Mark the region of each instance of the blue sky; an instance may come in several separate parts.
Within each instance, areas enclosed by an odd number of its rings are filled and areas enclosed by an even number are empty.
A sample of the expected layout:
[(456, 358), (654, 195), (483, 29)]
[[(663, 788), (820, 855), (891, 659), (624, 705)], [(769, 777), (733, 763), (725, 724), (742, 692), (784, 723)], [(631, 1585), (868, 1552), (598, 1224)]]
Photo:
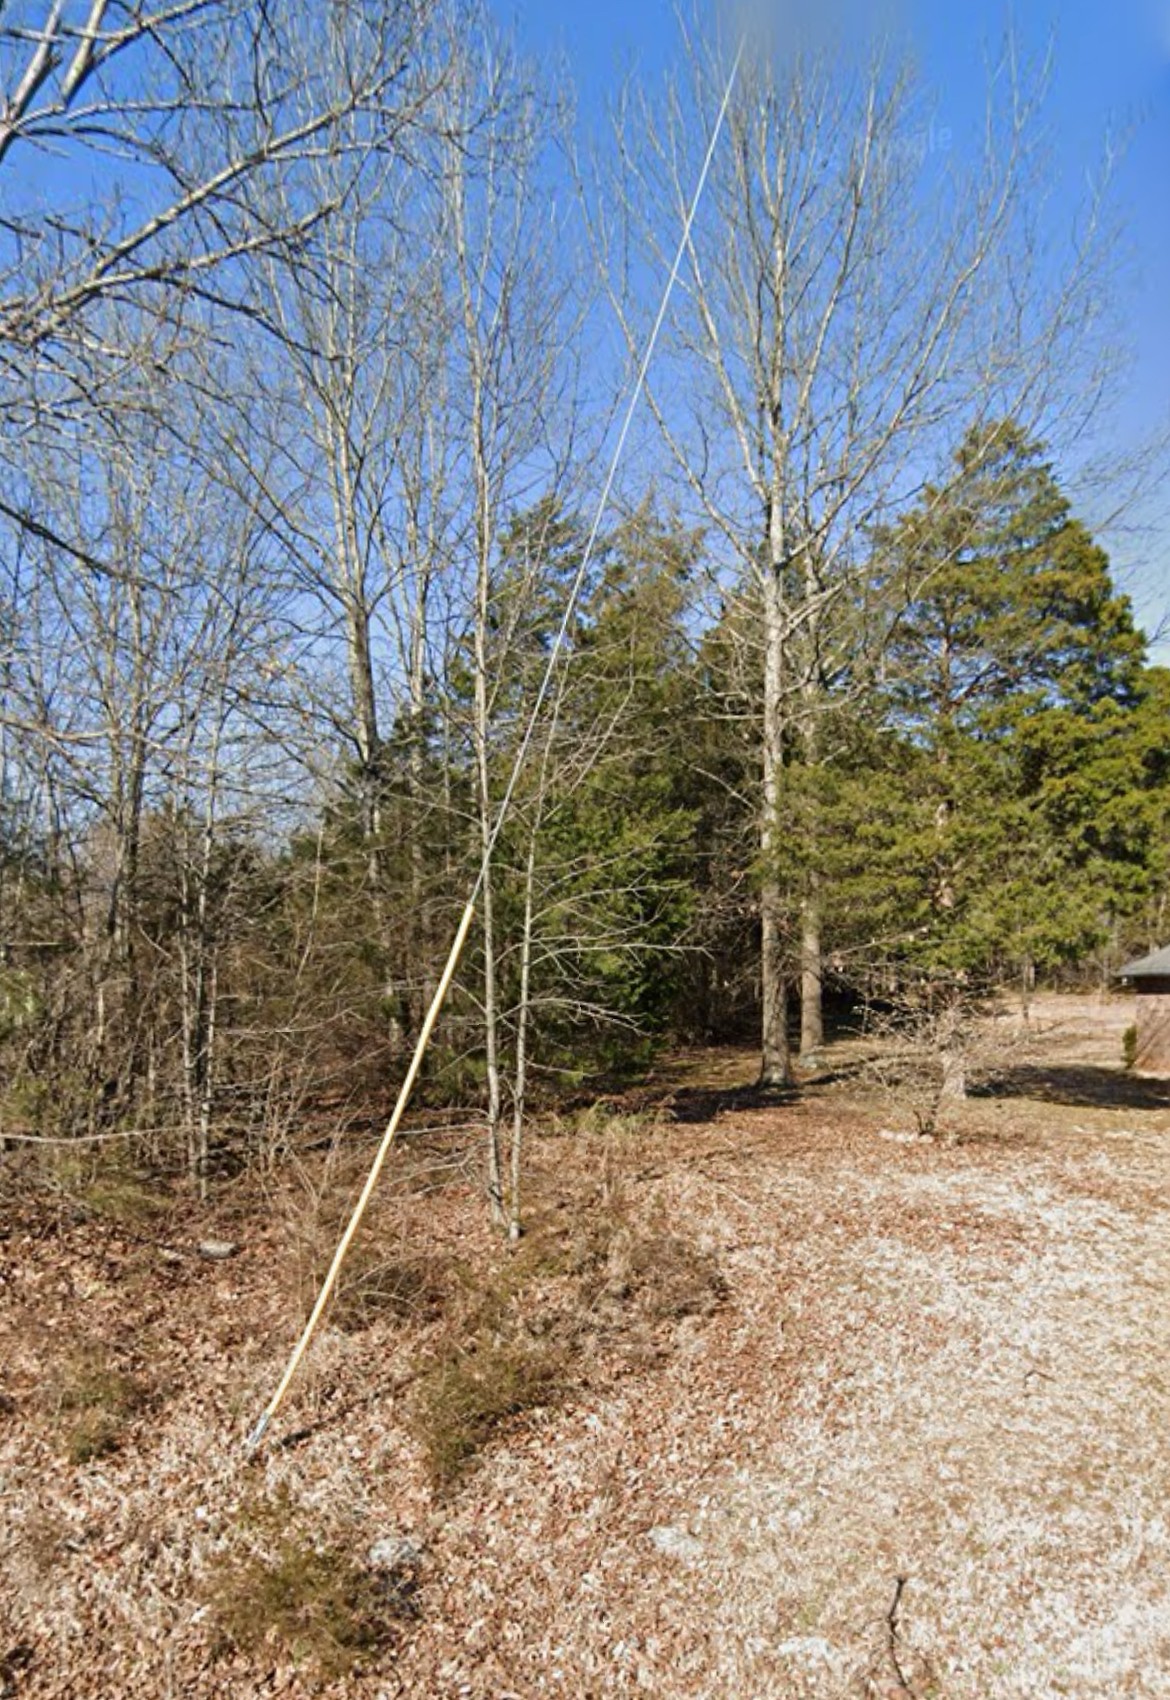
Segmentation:
[[(1039, 54), (1053, 39), (1055, 60), (1047, 120), (1054, 179), (1049, 215), (1059, 232), (1073, 217), (1109, 132), (1126, 141), (1125, 159), (1116, 182), (1116, 204), (1128, 231), (1121, 304), (1134, 360), (1118, 405), (1115, 433), (1124, 447), (1137, 447), (1170, 418), (1170, 0), (1062, 0), (1016, 0), (1013, 22), (1026, 51)], [(577, 89), (582, 132), (602, 128), (608, 100), (626, 72), (660, 73), (677, 55), (673, 0), (592, 0), (566, 6), (562, 0), (496, 0), (500, 16), (517, 26), (524, 46), (536, 55), (563, 57)], [(965, 7), (911, 0), (910, 26), (924, 75), (934, 91), (941, 124), (960, 137), (981, 110), (983, 52), (1002, 35), (1009, 13), (997, 0), (970, 0)], [(1151, 631), (1170, 617), (1170, 490), (1146, 503), (1138, 526), (1108, 539), (1120, 574)], [(1170, 662), (1169, 643), (1161, 645), (1158, 658)]]

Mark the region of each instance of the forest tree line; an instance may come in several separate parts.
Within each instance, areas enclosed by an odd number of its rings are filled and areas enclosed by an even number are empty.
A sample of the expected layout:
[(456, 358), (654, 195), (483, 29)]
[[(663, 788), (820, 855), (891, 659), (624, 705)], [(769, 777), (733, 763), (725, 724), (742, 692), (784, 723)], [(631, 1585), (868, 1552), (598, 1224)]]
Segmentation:
[[(138, 1155), (206, 1181), (222, 1149), (273, 1160), (308, 1128), (361, 1121), (400, 1078), (486, 847), (590, 531), (610, 421), (638, 358), (722, 90), (728, 44), (697, 30), (677, 83), (626, 91), (609, 140), (581, 162), (566, 90), (523, 59), (486, 14), (457, 0), (36, 6), (3, 20), (0, 533), (0, 1137), (72, 1140), (132, 1134)], [(520, 1138), (531, 1107), (644, 1062), (656, 1045), (760, 1036), (763, 1084), (783, 1088), (823, 1046), (825, 998), (840, 994), (930, 1015), (945, 1071), (967, 1010), (985, 992), (1163, 941), (1170, 843), (1170, 688), (1070, 491), (1062, 455), (1087, 433), (1115, 374), (1103, 209), (1092, 204), (1057, 267), (1035, 242), (1040, 97), (1009, 52), (988, 75), (988, 119), (978, 156), (936, 178), (916, 147), (927, 99), (888, 42), (838, 43), (756, 44), (739, 82), (634, 442), (482, 892), (475, 933), (427, 1069), (432, 1102), (470, 1104), (487, 1128), (487, 1188), (501, 1220), (518, 1209)]]

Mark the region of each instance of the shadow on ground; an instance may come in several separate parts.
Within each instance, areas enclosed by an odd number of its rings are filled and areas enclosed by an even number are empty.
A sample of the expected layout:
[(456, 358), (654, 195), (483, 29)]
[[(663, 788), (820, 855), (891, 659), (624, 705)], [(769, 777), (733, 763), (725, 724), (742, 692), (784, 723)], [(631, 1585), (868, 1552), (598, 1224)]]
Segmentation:
[(676, 1122), (688, 1125), (698, 1125), (713, 1122), (722, 1114), (734, 1111), (761, 1110), (794, 1103), (799, 1095), (797, 1090), (764, 1089), (756, 1085), (739, 1087), (715, 1088), (694, 1087), (682, 1088), (672, 1093), (668, 1101), (670, 1113)]
[(1170, 1082), (1131, 1075), (1109, 1068), (1072, 1064), (1066, 1065), (1022, 1065), (1005, 1070), (975, 1089), (972, 1096), (999, 1099), (1026, 1098), (1065, 1106), (1110, 1109), (1154, 1110), (1170, 1109)]

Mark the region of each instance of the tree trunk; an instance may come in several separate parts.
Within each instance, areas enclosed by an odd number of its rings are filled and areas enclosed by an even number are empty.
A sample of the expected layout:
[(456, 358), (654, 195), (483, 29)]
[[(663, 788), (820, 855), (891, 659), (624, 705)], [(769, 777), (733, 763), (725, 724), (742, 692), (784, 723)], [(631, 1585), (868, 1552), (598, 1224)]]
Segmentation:
[(1036, 985), (1036, 972), (1034, 960), (1030, 955), (1025, 955), (1021, 963), (1020, 980), (1020, 1004), (1022, 1025), (1026, 1028), (1031, 1026), (1032, 1003)]
[[(351, 448), (344, 421), (331, 416), (327, 419), (325, 449), (328, 454), (340, 594), (344, 612), (347, 667), (355, 739), (359, 757), (361, 828), (366, 848), (366, 863), (378, 944), (385, 949), (387, 937), (384, 897), (380, 760), (381, 737), (373, 659), (371, 597), (365, 569), (357, 514), (358, 498)], [(352, 372), (352, 360), (344, 353), (340, 370), (344, 373)], [(392, 984), (387, 987), (388, 1000), (393, 1008), (398, 988)]]
[[(426, 847), (424, 828), (426, 777), (426, 653), (427, 575), (420, 565), (418, 585), (411, 612), (411, 628), (409, 648), (409, 744), (407, 766), (410, 902), (410, 913), (406, 919), (408, 988), (402, 1001), (410, 1038), (418, 1033), (433, 996), (429, 921), (427, 904)], [(419, 553), (417, 535), (412, 536), (412, 552), (417, 562)]]
[(788, 1028), (788, 970), (785, 935), (785, 905), (777, 868), (779, 808), (783, 775), (785, 652), (786, 640), (782, 551), (777, 545), (778, 501), (770, 518), (773, 564), (765, 579), (765, 675), (763, 745), (763, 814), (761, 826), (761, 848), (764, 871), (760, 897), (762, 1042), (760, 1085), (766, 1089), (787, 1089), (793, 1084)]
[(484, 1020), (484, 1044), (487, 1096), (486, 1114), (487, 1188), (492, 1220), (498, 1227), (506, 1223), (501, 1160), (502, 1103), (499, 1051), (499, 1027), (493, 882), (489, 866), (484, 881), (481, 904), (484, 963), (483, 1004)]
[(817, 549), (807, 540), (801, 554), (802, 635), (799, 660), (802, 707), (800, 737), (804, 797), (801, 815), (806, 842), (803, 848), (807, 868), (801, 906), (801, 1021), (800, 1062), (815, 1069), (824, 1045), (823, 976), (823, 919), (824, 913), (822, 867), (824, 825), (814, 776), (820, 778), (822, 757), (822, 718), (826, 704), (826, 691), (823, 681), (823, 635)]
[(966, 1063), (961, 1048), (956, 1045), (942, 1050), (942, 1086), (940, 1096), (941, 1102), (961, 1102), (967, 1100), (968, 1092)]
[(513, 1119), (508, 1216), (509, 1238), (515, 1243), (522, 1237), (522, 1154), (528, 1068), (528, 1045), (530, 1014), (536, 860), (538, 826), (537, 822), (532, 829), (526, 865), (523, 928), (521, 947), (520, 980), (515, 1043), (515, 1070), (513, 1088)]
[(489, 470), (482, 439), (483, 398), (477, 381), (474, 401), (476, 428), (473, 444), (477, 491), (477, 546), (478, 550), (474, 650), (474, 735), (477, 767), (480, 846), (483, 860), (482, 915), (484, 1049), (487, 1091), (486, 1126), (488, 1198), (493, 1222), (502, 1228), (506, 1223), (501, 1154), (502, 1103), (493, 872), (489, 855), (493, 829), (489, 743), (490, 722), (488, 637), (491, 613), (491, 553), (493, 533)]
[(801, 1036), (800, 1055), (802, 1063), (815, 1066), (824, 1045), (822, 922), (819, 882), (814, 876), (802, 907), (801, 986)]
[(356, 594), (347, 595), (346, 621), (348, 657), (351, 691), (361, 774), (362, 830), (371, 847), (371, 874), (377, 871), (377, 837), (380, 830), (380, 816), (378, 782), (378, 763), (380, 740), (373, 670), (369, 611)]
[(967, 1058), (963, 1039), (961, 1011), (956, 1003), (948, 1006), (939, 1025), (939, 1045), (941, 1069), (940, 1105), (965, 1101), (968, 1095)]

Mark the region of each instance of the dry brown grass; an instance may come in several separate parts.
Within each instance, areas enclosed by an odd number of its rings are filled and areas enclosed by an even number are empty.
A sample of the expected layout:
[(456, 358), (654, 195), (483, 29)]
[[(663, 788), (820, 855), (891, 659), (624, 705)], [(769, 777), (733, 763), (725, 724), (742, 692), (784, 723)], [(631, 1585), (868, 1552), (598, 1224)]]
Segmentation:
[[(705, 1058), (673, 1092), (688, 1118), (672, 1127), (660, 1116), (532, 1143), (533, 1232), (514, 1254), (492, 1238), (478, 1194), (458, 1178), (425, 1195), (388, 1177), (371, 1242), (386, 1261), (421, 1258), (441, 1274), (442, 1306), (374, 1305), (358, 1329), (329, 1322), (264, 1456), (246, 1465), (240, 1443), (270, 1391), (298, 1319), (283, 1222), (236, 1205), (230, 1232), (243, 1249), (230, 1264), (172, 1263), (105, 1222), (45, 1223), (21, 1204), (0, 1239), (0, 1356), (10, 1411), (1, 1424), (0, 1677), (23, 1700), (136, 1700), (142, 1693), (216, 1700), (456, 1700), (575, 1700), (646, 1693), (668, 1700), (927, 1700), (1161, 1700), (1170, 1690), (1170, 1321), (1170, 1108), (1119, 1071), (1119, 1033), (1074, 1001), (1038, 1011), (1033, 1052), (996, 1097), (965, 1106), (958, 1145), (888, 1142), (886, 1105), (839, 1078), (856, 1050), (829, 1057), (837, 1079), (782, 1107), (752, 1097), (750, 1057)], [(124, 1422), (119, 1448), (85, 1465), (65, 1458), (40, 1385), (75, 1337), (80, 1315), (114, 1371), (163, 1379), (167, 1400)], [(378, 1601), (387, 1640), (370, 1639), (380, 1581), (366, 1557), (373, 1541), (404, 1536), (427, 1553), (415, 1594)], [(441, 1491), (416, 1414), (429, 1376), (440, 1413), (454, 1411), (475, 1442)], [(276, 1508), (276, 1525), (250, 1526), (255, 1504)], [(719, 1085), (705, 1120), (696, 1110), (709, 1077)]]
[[(386, 1207), (385, 1197), (376, 1202), (349, 1254), (330, 1307), (330, 1324), (345, 1332), (360, 1333), (382, 1320), (402, 1324), (422, 1324), (436, 1317), (451, 1294), (453, 1276), (444, 1257), (412, 1241), (409, 1228)], [(291, 1305), (305, 1313), (322, 1285), (347, 1222), (362, 1171), (362, 1155), (335, 1145), (324, 1162), (314, 1167), (302, 1162), (291, 1166), (273, 1200), (273, 1212), (287, 1250), (281, 1270)]]

